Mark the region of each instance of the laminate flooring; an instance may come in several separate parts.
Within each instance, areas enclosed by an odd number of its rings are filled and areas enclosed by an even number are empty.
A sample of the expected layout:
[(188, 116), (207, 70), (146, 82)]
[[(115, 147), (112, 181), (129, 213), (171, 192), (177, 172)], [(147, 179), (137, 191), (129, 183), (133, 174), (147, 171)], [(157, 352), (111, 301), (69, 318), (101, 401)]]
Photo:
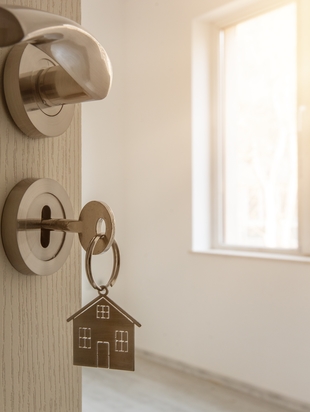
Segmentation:
[(216, 384), (180, 371), (156, 363), (143, 357), (136, 357), (136, 372), (129, 372), (92, 368), (83, 368), (83, 407), (82, 412), (290, 412), (284, 407), (271, 404), (267, 402)]

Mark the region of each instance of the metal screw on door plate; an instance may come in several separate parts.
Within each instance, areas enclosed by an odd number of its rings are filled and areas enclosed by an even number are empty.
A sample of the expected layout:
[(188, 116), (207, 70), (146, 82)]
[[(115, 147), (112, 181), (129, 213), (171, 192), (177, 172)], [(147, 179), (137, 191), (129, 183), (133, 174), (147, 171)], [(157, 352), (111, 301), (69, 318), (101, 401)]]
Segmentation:
[(103, 220), (105, 224), (104, 235), (97, 244), (93, 254), (98, 254), (110, 248), (114, 240), (115, 228), (115, 222), (113, 213), (107, 205), (101, 202), (93, 201), (86, 204), (80, 214), (79, 220), (73, 220), (73, 212), (70, 200), (65, 190), (57, 181), (50, 179), (25, 179), (17, 184), (12, 190), (8, 196), (3, 209), (1, 230), (3, 245), (8, 258), (14, 268), (24, 274), (49, 275), (59, 270), (66, 260), (70, 252), (73, 240), (73, 234), (78, 232), (81, 245), (86, 250), (92, 240), (101, 230), (97, 229)]

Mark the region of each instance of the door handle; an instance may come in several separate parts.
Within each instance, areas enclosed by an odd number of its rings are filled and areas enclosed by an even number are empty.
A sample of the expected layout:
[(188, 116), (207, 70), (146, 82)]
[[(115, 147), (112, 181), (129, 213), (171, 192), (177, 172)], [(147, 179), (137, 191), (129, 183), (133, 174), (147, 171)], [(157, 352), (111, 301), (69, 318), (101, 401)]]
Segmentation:
[(63, 133), (71, 123), (75, 103), (104, 99), (110, 90), (112, 78), (112, 70), (109, 58), (105, 50), (94, 37), (75, 22), (64, 17), (34, 9), (10, 6), (0, 6), (0, 47), (13, 46), (6, 61), (4, 73), (4, 91), (9, 110), (17, 126), (29, 137), (57, 136)]

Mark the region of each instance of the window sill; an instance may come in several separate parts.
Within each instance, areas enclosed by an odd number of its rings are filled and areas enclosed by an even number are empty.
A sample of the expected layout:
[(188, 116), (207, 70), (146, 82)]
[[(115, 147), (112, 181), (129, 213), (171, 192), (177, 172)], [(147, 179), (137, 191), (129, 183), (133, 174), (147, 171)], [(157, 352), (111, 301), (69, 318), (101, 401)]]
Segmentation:
[(310, 256), (306, 256), (290, 254), (270, 253), (259, 252), (251, 251), (240, 250), (218, 249), (209, 249), (205, 251), (190, 250), (190, 254), (211, 255), (233, 257), (251, 258), (258, 259), (273, 260), (286, 261), (306, 263), (310, 263)]

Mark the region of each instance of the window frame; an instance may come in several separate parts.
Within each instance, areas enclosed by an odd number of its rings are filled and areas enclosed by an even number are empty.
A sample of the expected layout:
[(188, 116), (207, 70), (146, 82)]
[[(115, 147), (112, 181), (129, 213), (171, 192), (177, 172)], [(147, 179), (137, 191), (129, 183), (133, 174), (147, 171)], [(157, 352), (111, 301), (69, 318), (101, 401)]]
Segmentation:
[[(309, 259), (310, 255), (310, 139), (306, 137), (310, 135), (310, 81), (307, 77), (310, 64), (310, 52), (306, 48), (310, 41), (310, 28), (307, 27), (310, 15), (310, 4), (305, 0), (250, 0), (246, 2), (233, 1), (198, 18), (193, 22), (192, 51), (192, 185), (192, 251), (208, 253), (233, 254), (260, 257), (303, 259)], [(220, 160), (222, 151), (221, 126), (221, 88), (219, 71), (220, 67), (220, 32), (227, 27), (290, 3), (295, 3), (297, 11), (297, 104), (298, 174), (298, 229), (299, 245), (298, 249), (276, 249), (257, 247), (230, 245), (220, 242), (223, 224), (221, 208), (223, 192)]]

